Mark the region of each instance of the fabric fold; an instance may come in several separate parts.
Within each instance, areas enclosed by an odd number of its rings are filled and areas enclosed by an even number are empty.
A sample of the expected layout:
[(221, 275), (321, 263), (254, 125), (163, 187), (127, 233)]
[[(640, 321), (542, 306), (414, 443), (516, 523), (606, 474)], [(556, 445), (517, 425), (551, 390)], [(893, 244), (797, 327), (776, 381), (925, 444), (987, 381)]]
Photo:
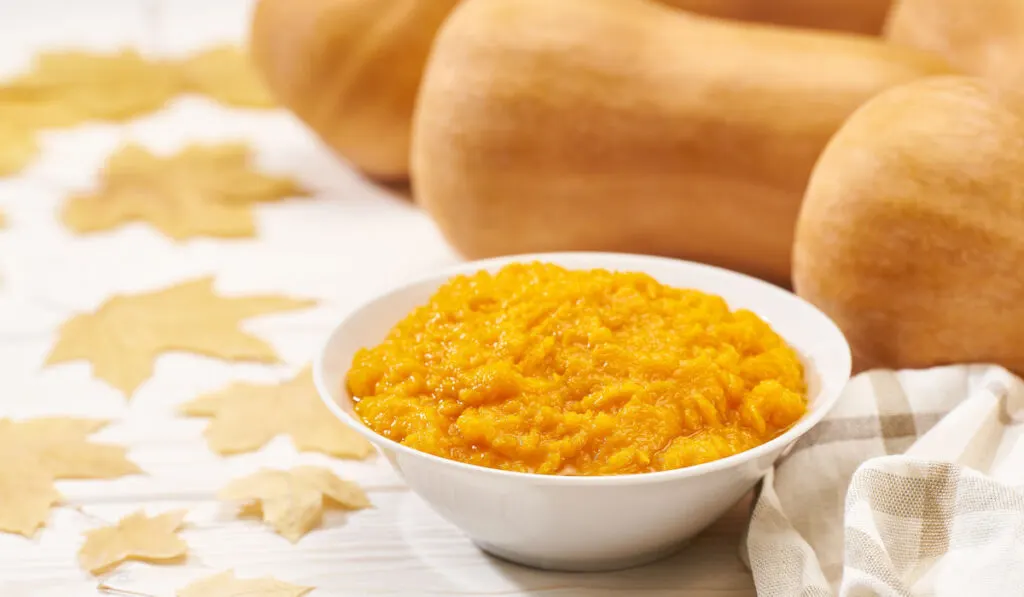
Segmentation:
[(1024, 590), (1024, 382), (998, 366), (971, 365), (908, 371), (871, 370), (852, 379), (833, 411), (798, 443), (762, 482), (745, 539), (748, 559), (760, 597), (967, 596), (1020, 596)]

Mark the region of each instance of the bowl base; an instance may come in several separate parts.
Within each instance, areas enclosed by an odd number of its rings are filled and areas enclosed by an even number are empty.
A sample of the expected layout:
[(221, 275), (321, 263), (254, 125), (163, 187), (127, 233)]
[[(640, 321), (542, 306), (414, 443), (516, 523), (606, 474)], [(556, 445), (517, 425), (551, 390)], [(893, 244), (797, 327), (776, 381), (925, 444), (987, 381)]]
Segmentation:
[(655, 562), (674, 554), (681, 550), (689, 544), (690, 540), (685, 541), (640, 554), (619, 558), (599, 559), (555, 558), (537, 557), (532, 555), (519, 553), (478, 541), (472, 541), (479, 549), (492, 556), (511, 563), (535, 569), (556, 572), (612, 572), (637, 567)]

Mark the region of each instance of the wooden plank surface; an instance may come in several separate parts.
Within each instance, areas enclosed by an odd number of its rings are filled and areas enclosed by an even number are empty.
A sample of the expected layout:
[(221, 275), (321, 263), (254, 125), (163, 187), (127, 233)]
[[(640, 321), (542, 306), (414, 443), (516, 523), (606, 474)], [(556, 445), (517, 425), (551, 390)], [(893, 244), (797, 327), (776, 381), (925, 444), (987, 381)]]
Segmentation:
[[(333, 323), (366, 296), (427, 269), (456, 261), (427, 218), (406, 201), (371, 185), (332, 157), (288, 114), (231, 111), (199, 98), (182, 98), (160, 112), (123, 125), (94, 124), (44, 134), (42, 156), (20, 176), (0, 180), (0, 205), (11, 223), (0, 235), (0, 417), (21, 417), (58, 414), (109, 418), (113, 422), (96, 439), (125, 444), (147, 474), (111, 481), (59, 482), (66, 504), (53, 510), (47, 527), (32, 539), (0, 534), (0, 596), (74, 597), (110, 594), (167, 596), (197, 577), (232, 567), (241, 576), (270, 574), (287, 581), (319, 587), (313, 596), (522, 595), (552, 597), (626, 595), (689, 597), (737, 597), (753, 595), (752, 583), (736, 555), (747, 506), (743, 503), (681, 553), (654, 565), (611, 574), (552, 574), (526, 569), (486, 557), (403, 486), (382, 459), (366, 463), (338, 462), (316, 454), (298, 454), (284, 437), (255, 453), (222, 458), (210, 453), (201, 436), (206, 421), (179, 417), (176, 405), (236, 379), (267, 382), (289, 377), (308, 361)], [(248, 241), (201, 240), (175, 244), (141, 224), (86, 238), (70, 235), (54, 217), (67, 193), (89, 189), (104, 158), (122, 142), (133, 141), (168, 152), (190, 141), (241, 140), (252, 142), (265, 169), (294, 175), (314, 190), (314, 198), (258, 208), (260, 239)], [(60, 323), (77, 311), (93, 308), (112, 293), (150, 289), (212, 272), (225, 292), (277, 291), (321, 299), (321, 306), (307, 313), (266, 317), (245, 326), (277, 347), (287, 364), (274, 367), (235, 365), (183, 354), (162, 356), (152, 377), (130, 402), (94, 378), (84, 363), (43, 369), (42, 364)], [(34, 51), (58, 47), (106, 50), (129, 45), (153, 54), (179, 53), (243, 37), (249, 0), (93, 0), (86, 2), (42, 0), (0, 7), (0, 77), (25, 69)], [(238, 521), (231, 506), (214, 501), (214, 492), (229, 479), (265, 466), (285, 467), (300, 463), (326, 465), (369, 488), (375, 508), (351, 515), (329, 514), (324, 525), (294, 546), (254, 521)], [(108, 577), (94, 579), (79, 570), (74, 559), (84, 531), (143, 507), (152, 512), (187, 507), (189, 561), (180, 567), (127, 564)]]

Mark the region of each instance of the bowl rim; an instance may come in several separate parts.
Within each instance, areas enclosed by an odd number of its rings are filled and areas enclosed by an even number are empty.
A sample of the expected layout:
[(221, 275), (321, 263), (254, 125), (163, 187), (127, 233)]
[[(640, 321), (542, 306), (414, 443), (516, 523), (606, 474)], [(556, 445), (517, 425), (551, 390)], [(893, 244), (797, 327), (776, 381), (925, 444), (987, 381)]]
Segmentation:
[[(630, 253), (585, 251), (559, 251), (520, 254), (466, 261), (437, 269), (367, 298), (352, 309), (331, 329), (314, 358), (313, 367), (314, 384), (322, 401), (337, 418), (379, 448), (391, 450), (468, 472), (500, 479), (555, 485), (582, 486), (626, 485), (656, 483), (695, 477), (737, 467), (794, 443), (816, 425), (834, 408), (852, 372), (852, 356), (847, 339), (834, 321), (812, 304), (794, 293), (764, 280), (725, 268), (676, 258)], [(826, 330), (841, 342), (844, 379), (837, 381), (838, 387), (831, 395), (819, 396), (821, 403), (782, 433), (769, 441), (744, 451), (715, 460), (686, 467), (661, 471), (612, 475), (557, 475), (503, 470), (449, 459), (412, 448), (380, 435), (346, 412), (333, 398), (324, 378), (324, 359), (337, 333), (371, 305), (425, 283), (445, 280), (456, 275), (469, 273), (515, 262), (530, 262), (570, 256), (596, 259), (638, 259), (683, 265), (741, 279), (763, 287), (766, 291), (776, 293), (819, 315)]]

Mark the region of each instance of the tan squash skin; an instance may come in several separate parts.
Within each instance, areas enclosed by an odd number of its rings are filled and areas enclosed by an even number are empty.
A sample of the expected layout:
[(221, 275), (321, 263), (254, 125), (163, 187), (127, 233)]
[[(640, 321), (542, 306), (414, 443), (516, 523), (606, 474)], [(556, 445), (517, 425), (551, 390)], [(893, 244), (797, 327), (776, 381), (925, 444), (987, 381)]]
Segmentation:
[[(425, 61), (437, 29), (459, 0), (258, 0), (251, 28), (252, 49), (258, 67), (278, 100), (308, 124), (331, 147), (361, 170), (379, 179), (400, 180), (408, 176), (409, 137), (413, 108)], [(669, 5), (719, 17), (877, 34), (891, 0), (659, 0)]]
[(405, 179), (408, 175), (411, 114), (426, 58), (436, 30), (458, 0), (259, 0), (251, 24), (251, 44), (254, 60), (277, 99), (291, 110), (341, 156), (374, 178)]
[(815, 159), (840, 124), (860, 103), (886, 87), (948, 68), (943, 61), (866, 38), (732, 23), (696, 16), (642, 0), (473, 0), (455, 10), (437, 38), (417, 106), (413, 144), (413, 192), (455, 248), (470, 258), (544, 250), (609, 250), (671, 255), (725, 266), (784, 283), (789, 281), (792, 234), (799, 204)]
[(954, 363), (984, 362), (1001, 364), (1019, 373), (1024, 372), (1024, 274), (1024, 122), (1019, 101), (999, 94), (977, 78), (937, 77), (889, 90), (864, 105), (838, 132), (816, 166), (799, 219), (794, 254), (794, 282), (797, 292), (834, 318), (851, 342), (858, 370), (874, 367), (915, 368)]
[(901, 0), (894, 7), (886, 27), (885, 37), (894, 43), (935, 52), (966, 73), (984, 77), (1010, 89), (1024, 91), (1024, 0)]
[(880, 33), (893, 0), (660, 0), (667, 4), (706, 15), (745, 21), (770, 23), (788, 26), (844, 31), (876, 36)]

